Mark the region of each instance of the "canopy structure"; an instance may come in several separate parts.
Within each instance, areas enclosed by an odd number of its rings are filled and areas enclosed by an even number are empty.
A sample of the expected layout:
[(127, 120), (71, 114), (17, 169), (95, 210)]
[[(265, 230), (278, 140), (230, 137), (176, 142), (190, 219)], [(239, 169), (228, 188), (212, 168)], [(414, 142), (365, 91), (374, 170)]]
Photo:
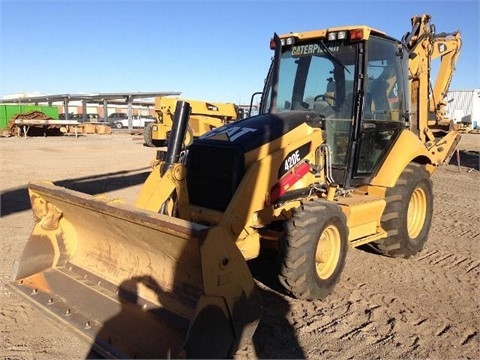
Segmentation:
[(13, 97), (1, 99), (0, 103), (19, 104), (33, 103), (37, 105), (40, 103), (46, 103), (50, 106), (55, 102), (62, 102), (64, 108), (65, 120), (68, 120), (68, 109), (70, 101), (82, 101), (83, 115), (85, 118), (87, 114), (87, 104), (103, 104), (104, 114), (108, 114), (108, 104), (127, 105), (128, 122), (130, 130), (132, 127), (132, 118), (133, 112), (132, 108), (133, 104), (144, 106), (151, 106), (155, 103), (151, 98), (163, 96), (178, 96), (182, 92), (174, 91), (157, 92), (130, 92), (108, 93), (76, 94), (63, 94)]

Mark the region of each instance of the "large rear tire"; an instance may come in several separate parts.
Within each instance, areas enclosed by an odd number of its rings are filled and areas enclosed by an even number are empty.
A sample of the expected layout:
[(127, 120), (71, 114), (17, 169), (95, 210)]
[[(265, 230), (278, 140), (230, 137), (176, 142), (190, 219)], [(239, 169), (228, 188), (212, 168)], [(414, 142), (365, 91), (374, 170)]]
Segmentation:
[(187, 128), (187, 130), (185, 136), (184, 143), (184, 147), (187, 148), (193, 143), (194, 138), (193, 131), (189, 125)]
[[(194, 138), (193, 133), (193, 131), (190, 126), (187, 126), (186, 132), (185, 135), (183, 142), (183, 148), (185, 149), (189, 147), (193, 142)], [(169, 131), (167, 134), (167, 138), (165, 144), (168, 148), (169, 140), (171, 134)]]
[(152, 131), (153, 123), (150, 122), (145, 125), (144, 130), (143, 137), (144, 135), (144, 144), (149, 147), (155, 147), (155, 146), (152, 140)]
[(348, 246), (348, 230), (346, 224), (346, 218), (338, 205), (324, 200), (317, 200), (304, 203), (301, 207), (294, 209), (292, 216), (284, 225), (285, 236), (280, 240), (280, 250), (281, 262), (279, 279), (283, 286), (296, 297), (303, 300), (322, 300), (330, 294), (339, 279), (344, 267)]
[(387, 238), (375, 242), (371, 244), (376, 251), (386, 256), (408, 258), (416, 254), (422, 250), (427, 239), (431, 224), (433, 209), (433, 198), (432, 183), (429, 174), (423, 166), (415, 163), (410, 163), (403, 171), (394, 187), (387, 189), (386, 196), (387, 204), (381, 219), (381, 224), (383, 228), (388, 234)]

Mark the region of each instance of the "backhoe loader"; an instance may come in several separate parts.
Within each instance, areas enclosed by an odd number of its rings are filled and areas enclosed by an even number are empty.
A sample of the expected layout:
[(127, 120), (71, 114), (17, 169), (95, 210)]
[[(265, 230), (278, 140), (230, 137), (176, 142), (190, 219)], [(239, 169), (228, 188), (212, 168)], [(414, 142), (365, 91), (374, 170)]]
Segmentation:
[[(242, 109), (233, 103), (228, 103), (208, 102), (196, 100), (181, 100), (190, 103), (190, 116), (185, 139), (185, 145), (188, 146), (192, 143), (193, 139), (198, 137), (211, 130), (239, 119), (242, 115)], [(155, 122), (147, 124), (144, 129), (144, 142), (147, 146), (154, 147), (163, 147), (167, 145), (167, 141), (172, 128), (175, 113), (176, 103), (181, 99), (166, 97), (157, 97), (155, 100)]]
[[(302, 300), (323, 300), (331, 293), (341, 277), (348, 249), (366, 245), (385, 256), (409, 258), (423, 249), (431, 225), (433, 201), (431, 174), (450, 158), (460, 137), (444, 114), (444, 101), (461, 46), (460, 32), (436, 34), (429, 15), (412, 17), (412, 29), (400, 41), (368, 26), (347, 26), (273, 36), (270, 45), (274, 55), (262, 94), (260, 114), (218, 127), (194, 140), (186, 150), (184, 142), (191, 106), (186, 100), (176, 102), (175, 117), (165, 158), (155, 162), (134, 206), (120, 203), (116, 200), (83, 194), (45, 182), (31, 182), (29, 192), (36, 224), (19, 261), (15, 262), (13, 287), (92, 338), (98, 351), (110, 357), (227, 357), (251, 338), (259, 319), (261, 307), (257, 288), (246, 261), (258, 257), (264, 247), (278, 248), (279, 261), (278, 276), (287, 293)], [(439, 56), (441, 63), (435, 82), (431, 85), (431, 61)]]

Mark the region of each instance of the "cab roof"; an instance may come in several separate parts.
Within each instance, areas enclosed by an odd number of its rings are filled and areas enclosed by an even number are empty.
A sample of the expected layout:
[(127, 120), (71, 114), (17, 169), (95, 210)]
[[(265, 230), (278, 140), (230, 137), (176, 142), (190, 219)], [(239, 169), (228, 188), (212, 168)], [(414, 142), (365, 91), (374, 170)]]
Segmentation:
[(291, 37), (294, 37), (300, 40), (305, 40), (319, 38), (326, 38), (328, 33), (333, 32), (344, 31), (349, 31), (359, 29), (363, 29), (363, 38), (357, 40), (368, 40), (370, 34), (378, 35), (383, 36), (387, 36), (385, 32), (363, 25), (357, 25), (355, 26), (349, 26), (333, 27), (325, 29), (319, 30), (315, 30), (300, 32), (292, 32), (285, 34), (279, 35), (280, 38), (283, 39)]

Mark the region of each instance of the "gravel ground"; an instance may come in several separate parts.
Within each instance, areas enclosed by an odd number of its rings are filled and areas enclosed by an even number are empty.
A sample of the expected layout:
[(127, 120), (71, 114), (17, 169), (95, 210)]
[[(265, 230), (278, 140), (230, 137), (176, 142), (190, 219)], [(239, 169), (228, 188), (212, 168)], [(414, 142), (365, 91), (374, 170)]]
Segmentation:
[[(408, 260), (388, 258), (355, 249), (349, 251), (346, 268), (333, 294), (324, 301), (305, 302), (293, 299), (282, 292), (274, 278), (265, 271), (272, 259), (268, 257), (251, 262), (250, 266), (262, 291), (265, 308), (251, 346), (237, 352), (235, 358), (380, 359), (480, 359), (479, 311), (480, 289), (479, 163), (480, 135), (464, 135), (459, 145), (459, 166), (456, 156), (434, 174), (434, 217), (428, 241), (420, 254)], [(0, 359), (78, 359), (87, 357), (91, 345), (63, 324), (44, 317), (42, 312), (8, 288), (13, 260), (18, 258), (33, 227), (33, 221), (26, 189), (28, 181), (46, 179), (80, 191), (88, 189), (133, 202), (149, 170), (148, 165), (155, 152), (143, 145), (139, 135), (120, 134), (62, 137), (0, 138), (1, 182), (0, 345)]]

